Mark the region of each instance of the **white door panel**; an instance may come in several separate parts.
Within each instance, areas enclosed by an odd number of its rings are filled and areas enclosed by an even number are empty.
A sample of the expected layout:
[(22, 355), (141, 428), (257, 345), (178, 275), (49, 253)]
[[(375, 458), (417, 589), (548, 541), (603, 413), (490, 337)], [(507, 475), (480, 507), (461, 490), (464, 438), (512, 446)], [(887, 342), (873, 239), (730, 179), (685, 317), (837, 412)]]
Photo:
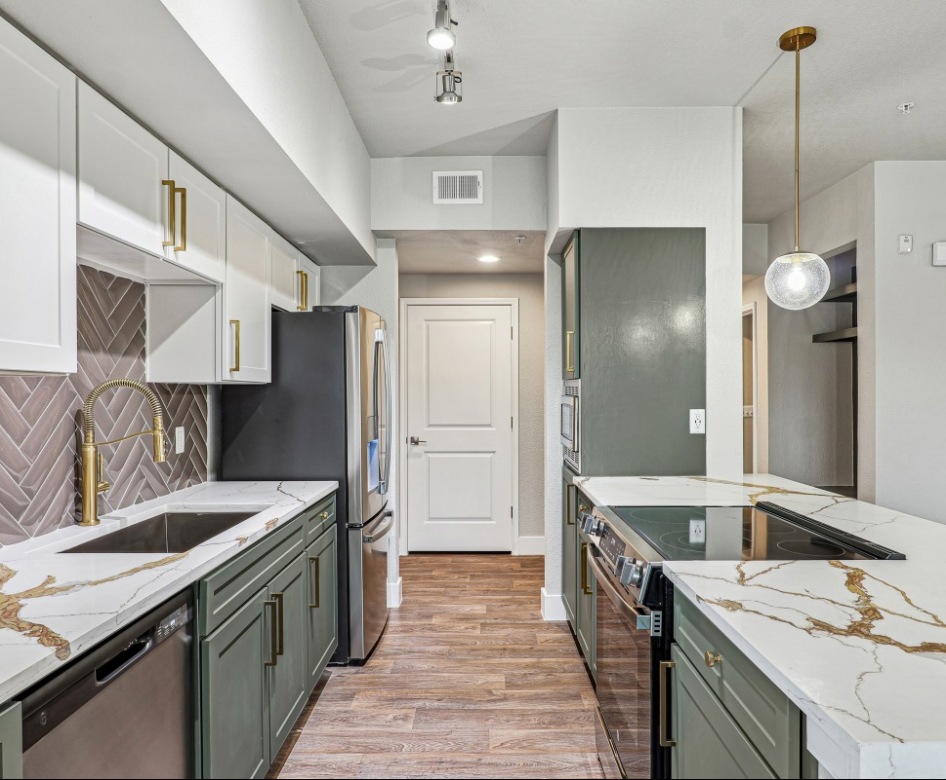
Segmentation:
[(408, 445), (407, 472), (408, 544), (411, 551), (511, 551), (513, 546), (512, 491), (513, 446), (512, 307), (508, 305), (412, 305), (407, 308), (407, 421), (405, 437), (415, 437), (421, 443)]

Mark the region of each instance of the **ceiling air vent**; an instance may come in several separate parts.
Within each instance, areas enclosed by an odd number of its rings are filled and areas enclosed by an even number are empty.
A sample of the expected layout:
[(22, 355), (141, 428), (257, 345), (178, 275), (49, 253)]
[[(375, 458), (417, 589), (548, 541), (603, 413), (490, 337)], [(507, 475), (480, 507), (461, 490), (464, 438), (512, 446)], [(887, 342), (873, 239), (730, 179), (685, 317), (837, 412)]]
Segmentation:
[(433, 204), (483, 204), (483, 171), (433, 171)]

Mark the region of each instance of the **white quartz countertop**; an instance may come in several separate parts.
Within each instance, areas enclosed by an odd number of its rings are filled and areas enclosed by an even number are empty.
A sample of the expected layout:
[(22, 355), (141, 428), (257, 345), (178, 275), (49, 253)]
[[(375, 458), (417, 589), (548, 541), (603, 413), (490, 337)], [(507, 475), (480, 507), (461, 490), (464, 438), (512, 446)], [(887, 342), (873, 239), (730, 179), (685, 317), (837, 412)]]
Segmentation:
[(752, 474), (735, 481), (701, 477), (633, 478), (577, 478), (576, 483), (596, 505), (734, 505), (768, 501), (905, 554), (908, 560), (835, 561), (667, 562), (663, 568), (680, 592), (695, 603), (736, 645), (792, 699), (807, 716), (807, 746), (826, 772), (836, 777), (943, 777), (946, 765), (946, 526), (819, 490), (773, 476)]
[[(102, 516), (102, 524), (93, 528), (68, 527), (32, 540), (0, 549), (0, 703), (7, 701), (130, 622), (206, 575), (243, 549), (337, 489), (337, 482), (210, 482)], [(62, 550), (166, 511), (255, 511), (253, 516), (183, 554), (56, 553)]]

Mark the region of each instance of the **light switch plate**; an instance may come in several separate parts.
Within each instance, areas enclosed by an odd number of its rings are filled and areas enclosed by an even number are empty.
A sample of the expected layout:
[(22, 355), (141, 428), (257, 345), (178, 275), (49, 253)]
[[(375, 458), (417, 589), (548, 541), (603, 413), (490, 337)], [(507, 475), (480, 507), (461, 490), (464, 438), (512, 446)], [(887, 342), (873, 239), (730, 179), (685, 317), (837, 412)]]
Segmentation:
[(705, 434), (706, 430), (705, 409), (691, 409), (689, 412), (689, 426), (691, 434)]
[(181, 454), (184, 450), (185, 442), (184, 427), (178, 425), (175, 429), (175, 454)]
[(898, 254), (908, 254), (912, 252), (913, 248), (913, 235), (900, 234), (899, 237)]
[(932, 264), (935, 266), (946, 266), (946, 241), (942, 241), (933, 243), (933, 255)]

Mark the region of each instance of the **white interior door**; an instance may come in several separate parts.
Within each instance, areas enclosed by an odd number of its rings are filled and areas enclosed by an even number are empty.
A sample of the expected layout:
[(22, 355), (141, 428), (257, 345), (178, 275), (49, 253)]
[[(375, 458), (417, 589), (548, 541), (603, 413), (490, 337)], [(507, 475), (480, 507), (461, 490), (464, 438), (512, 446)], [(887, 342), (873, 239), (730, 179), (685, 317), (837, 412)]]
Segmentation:
[(406, 369), (406, 402), (408, 551), (513, 551), (513, 539), (514, 427), (512, 306), (508, 305), (411, 305), (407, 306)]

